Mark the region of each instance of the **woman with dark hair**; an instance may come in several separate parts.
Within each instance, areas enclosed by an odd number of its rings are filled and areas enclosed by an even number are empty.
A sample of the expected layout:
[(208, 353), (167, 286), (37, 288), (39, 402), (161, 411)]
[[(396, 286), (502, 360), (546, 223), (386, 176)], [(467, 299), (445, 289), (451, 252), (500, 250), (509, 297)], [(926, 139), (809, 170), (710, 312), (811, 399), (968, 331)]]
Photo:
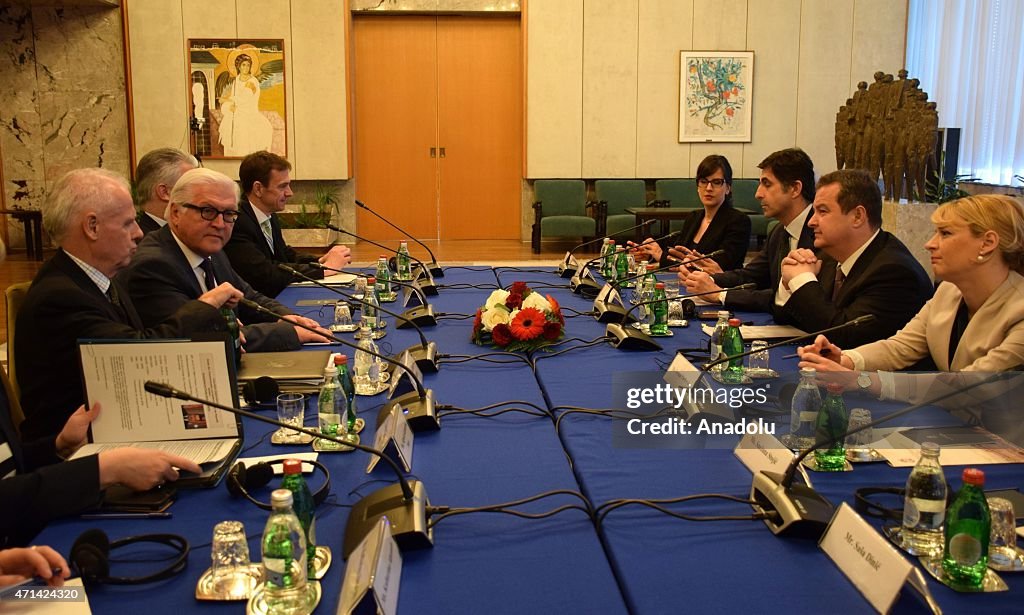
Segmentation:
[(645, 255), (665, 265), (669, 264), (668, 249), (673, 246), (686, 261), (720, 249), (723, 253), (713, 258), (724, 271), (742, 266), (749, 245), (751, 226), (749, 217), (733, 208), (731, 190), (733, 173), (729, 161), (722, 155), (709, 155), (701, 161), (696, 173), (698, 194), (704, 209), (692, 212), (685, 217), (682, 230), (664, 240), (661, 245), (652, 241), (643, 243), (636, 247), (636, 251), (641, 257)]

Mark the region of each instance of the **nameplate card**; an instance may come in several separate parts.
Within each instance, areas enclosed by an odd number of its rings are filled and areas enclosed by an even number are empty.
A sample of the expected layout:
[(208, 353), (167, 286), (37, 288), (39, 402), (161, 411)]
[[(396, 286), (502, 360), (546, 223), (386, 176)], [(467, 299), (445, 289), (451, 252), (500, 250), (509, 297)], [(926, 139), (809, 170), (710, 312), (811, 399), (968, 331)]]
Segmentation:
[[(416, 382), (422, 382), (422, 372), (420, 371), (416, 362), (408, 351), (404, 351), (398, 358), (399, 366), (393, 371), (388, 394), (389, 399), (393, 398), (396, 394), (403, 394), (417, 390)], [(411, 373), (416, 377), (410, 376)]]
[(755, 476), (762, 471), (784, 474), (788, 466), (794, 458), (794, 453), (773, 435), (759, 432), (757, 433), (744, 435), (734, 449), (734, 454)]
[[(401, 406), (395, 406), (381, 424), (376, 433), (374, 447), (385, 455), (397, 460), (407, 472), (411, 472), (414, 437)], [(370, 473), (381, 459), (377, 456), (372, 454), (365, 473)]]
[(890, 610), (913, 568), (912, 564), (903, 557), (892, 544), (844, 502), (839, 507), (818, 544), (879, 613), (885, 613)]
[(387, 517), (381, 517), (375, 526), (351, 554), (348, 559), (343, 582), (342, 593), (337, 613), (357, 615), (396, 615), (402, 567), (402, 560), (397, 546), (391, 534), (390, 523)]
[(686, 357), (678, 352), (663, 377), (664, 381), (679, 388), (690, 388), (699, 380), (702, 374)]

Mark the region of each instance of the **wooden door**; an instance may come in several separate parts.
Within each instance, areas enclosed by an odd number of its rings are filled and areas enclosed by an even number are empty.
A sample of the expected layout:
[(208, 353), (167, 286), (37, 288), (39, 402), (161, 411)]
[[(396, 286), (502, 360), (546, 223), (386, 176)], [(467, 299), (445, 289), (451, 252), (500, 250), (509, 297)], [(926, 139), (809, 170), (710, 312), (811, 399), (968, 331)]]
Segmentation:
[[(358, 16), (353, 19), (354, 74), (353, 78), (356, 197), (392, 222), (418, 238), (429, 239), (438, 237), (437, 210), (437, 158), (429, 157), (430, 148), (437, 146), (437, 127), (436, 18), (428, 16), (393, 17), (370, 17)], [(362, 209), (357, 208), (358, 234), (375, 240), (395, 240), (402, 235)]]
[(438, 123), (439, 145), (446, 152), (439, 162), (439, 184), (440, 236), (444, 239), (518, 239), (520, 235), (520, 208), (523, 122), (522, 69), (519, 17), (440, 17), (437, 28), (438, 80)]

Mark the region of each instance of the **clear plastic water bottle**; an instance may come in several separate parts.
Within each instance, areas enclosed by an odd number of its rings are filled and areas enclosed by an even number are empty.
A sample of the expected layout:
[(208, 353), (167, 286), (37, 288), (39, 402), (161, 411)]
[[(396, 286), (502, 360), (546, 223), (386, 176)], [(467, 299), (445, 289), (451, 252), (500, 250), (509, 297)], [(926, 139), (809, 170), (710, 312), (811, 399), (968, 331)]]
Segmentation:
[(363, 325), (368, 328), (371, 334), (375, 333), (378, 328), (379, 310), (379, 299), (376, 292), (376, 277), (369, 277), (367, 280), (367, 287), (363, 299), (364, 302), (361, 307), (362, 316), (360, 325), (359, 335), (364, 334)]
[[(318, 402), (318, 420), (320, 433), (326, 436), (344, 438), (347, 434), (347, 424), (345, 420), (347, 409), (347, 400), (346, 395), (339, 382), (337, 370), (333, 362), (324, 369), (324, 377), (319, 391)], [(328, 440), (320, 439), (316, 445), (322, 450), (336, 450), (340, 448), (339, 444)]]
[(378, 259), (375, 275), (375, 286), (379, 302), (393, 302), (397, 297), (397, 293), (394, 292), (391, 282), (391, 274), (386, 255), (380, 255)]
[[(722, 343), (723, 338), (728, 328), (729, 314), (728, 310), (722, 310), (718, 312), (718, 319), (709, 341), (709, 362), (714, 361), (721, 357), (723, 352)], [(713, 367), (711, 371), (722, 371), (726, 365), (720, 364)]]
[(792, 397), (791, 406), (790, 433), (784, 440), (786, 445), (795, 449), (806, 449), (813, 445), (814, 439), (815, 422), (823, 401), (820, 390), (816, 383), (816, 370), (812, 368), (800, 369), (800, 381)]
[(980, 587), (987, 571), (991, 522), (990, 513), (983, 490), (985, 479), (984, 472), (975, 468), (965, 468), (962, 475), (963, 485), (947, 512), (944, 539), (944, 547), (942, 567), (955, 587), (976, 588)]
[(315, 569), (316, 535), (316, 527), (315, 504), (312, 493), (302, 474), (302, 462), (297, 459), (286, 459), (283, 463), (283, 475), (282, 488), (291, 491), (293, 498), (292, 509), (304, 532), (307, 548), (307, 579), (314, 579)]
[(411, 271), (411, 259), (407, 245), (407, 242), (403, 241), (400, 244), (396, 260), (396, 272), (395, 279), (402, 281), (411, 281), (413, 277)]
[(380, 366), (376, 356), (369, 353), (378, 351), (378, 347), (372, 339), (372, 334), (365, 326), (360, 330), (364, 330), (365, 335), (361, 336), (358, 343), (359, 348), (355, 353), (353, 382), (356, 395), (375, 395), (378, 391), (380, 376)]
[(906, 485), (902, 528), (903, 546), (910, 554), (937, 557), (943, 553), (943, 531), (948, 487), (939, 461), (940, 449), (939, 445), (933, 442), (926, 442), (921, 445), (921, 456), (908, 478)]
[(347, 408), (345, 420), (347, 425), (347, 431), (354, 434), (356, 426), (357, 414), (354, 383), (348, 365), (348, 356), (339, 353), (334, 355), (335, 366), (338, 371), (338, 378), (340, 385), (344, 391), (347, 399)]
[(272, 512), (266, 524), (261, 544), (265, 599), (270, 614), (291, 614), (308, 613), (312, 610), (307, 597), (307, 553), (305, 536), (300, 523), (292, 509), (293, 499), (292, 492), (286, 489), (278, 489), (272, 492)]

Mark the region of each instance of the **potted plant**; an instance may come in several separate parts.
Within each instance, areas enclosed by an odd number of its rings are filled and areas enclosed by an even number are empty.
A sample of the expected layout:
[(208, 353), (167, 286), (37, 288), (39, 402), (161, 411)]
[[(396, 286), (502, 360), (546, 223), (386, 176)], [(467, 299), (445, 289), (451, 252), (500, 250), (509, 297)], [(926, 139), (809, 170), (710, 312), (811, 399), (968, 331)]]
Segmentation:
[(300, 203), (298, 209), (278, 214), (285, 240), (288, 244), (301, 247), (324, 247), (333, 244), (335, 232), (326, 228), (326, 224), (331, 223), (336, 213), (340, 213), (339, 206), (340, 205), (336, 189), (324, 183), (316, 182), (311, 203)]

